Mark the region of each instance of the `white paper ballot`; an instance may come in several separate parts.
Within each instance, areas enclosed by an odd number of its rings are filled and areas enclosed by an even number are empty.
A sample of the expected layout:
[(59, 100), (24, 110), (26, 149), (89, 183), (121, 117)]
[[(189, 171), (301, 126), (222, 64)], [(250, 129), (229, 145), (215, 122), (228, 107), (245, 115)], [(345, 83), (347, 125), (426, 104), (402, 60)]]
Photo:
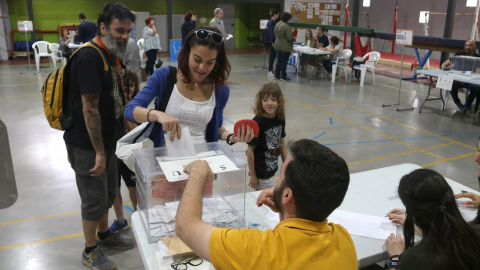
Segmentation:
[(227, 156), (223, 155), (217, 155), (219, 156), (214, 156), (199, 158), (198, 157), (178, 160), (168, 161), (165, 162), (159, 161), (159, 164), (162, 169), (164, 174), (169, 182), (179, 181), (188, 179), (188, 174), (183, 172), (184, 167), (193, 161), (198, 159), (207, 161), (214, 174), (220, 173), (237, 170), (239, 170), (236, 166)]
[(190, 157), (195, 156), (195, 151), (193, 143), (188, 127), (181, 127), (181, 139), (175, 138), (173, 142), (170, 139), (171, 133), (165, 133), (164, 136), (165, 144), (170, 157), (174, 158), (179, 157)]
[(331, 222), (342, 225), (351, 235), (355, 235), (360, 236), (382, 240), (385, 240), (392, 233), (396, 233), (397, 226), (386, 218), (346, 211), (340, 210), (335, 210), (328, 218), (328, 222)]
[(227, 34), (226, 36), (226, 40), (228, 40), (234, 37), (233, 36), (232, 34)]

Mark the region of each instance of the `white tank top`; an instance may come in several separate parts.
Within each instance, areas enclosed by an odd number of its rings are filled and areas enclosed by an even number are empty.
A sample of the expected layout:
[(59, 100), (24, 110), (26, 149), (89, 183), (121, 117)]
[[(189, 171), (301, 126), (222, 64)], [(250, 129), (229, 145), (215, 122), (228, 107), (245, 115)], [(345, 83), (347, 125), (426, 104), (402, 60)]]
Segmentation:
[(206, 136), (205, 138), (207, 124), (211, 121), (215, 107), (215, 91), (212, 90), (212, 94), (209, 100), (202, 102), (193, 101), (183, 96), (178, 90), (177, 86), (175, 85), (166, 109), (165, 113), (178, 119), (182, 127), (188, 126), (193, 142), (194, 143), (201, 143), (206, 142)]

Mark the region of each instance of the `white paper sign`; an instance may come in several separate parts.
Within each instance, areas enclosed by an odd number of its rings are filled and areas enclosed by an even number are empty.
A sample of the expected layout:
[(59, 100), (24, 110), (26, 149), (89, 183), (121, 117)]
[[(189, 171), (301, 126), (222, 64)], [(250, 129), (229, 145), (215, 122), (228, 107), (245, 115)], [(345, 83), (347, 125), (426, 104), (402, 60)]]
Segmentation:
[(19, 31), (33, 31), (33, 22), (31, 21), (17, 21), (17, 26)]
[(436, 88), (444, 89), (447, 90), (451, 90), (452, 88), (453, 81), (453, 77), (441, 75), (438, 78), (436, 85)]
[(313, 5), (315, 8), (319, 8), (320, 7), (320, 3), (313, 3)]
[(313, 19), (313, 9), (307, 9), (307, 18), (311, 19), (312, 17)]
[(169, 182), (179, 181), (188, 179), (188, 174), (183, 172), (184, 167), (193, 161), (198, 160), (198, 159), (207, 161), (214, 174), (221, 173), (231, 171), (239, 170), (236, 166), (227, 156), (223, 155), (219, 155), (217, 156), (213, 156), (201, 158), (193, 158), (162, 162), (159, 160), (159, 164), (164, 174)]
[(396, 44), (401, 45), (407, 45), (411, 46), (413, 41), (413, 30), (409, 30), (397, 29), (396, 36)]
[(315, 8), (315, 15), (320, 15), (320, 13), (319, 8)]
[(266, 29), (267, 27), (268, 20), (260, 20), (260, 29)]

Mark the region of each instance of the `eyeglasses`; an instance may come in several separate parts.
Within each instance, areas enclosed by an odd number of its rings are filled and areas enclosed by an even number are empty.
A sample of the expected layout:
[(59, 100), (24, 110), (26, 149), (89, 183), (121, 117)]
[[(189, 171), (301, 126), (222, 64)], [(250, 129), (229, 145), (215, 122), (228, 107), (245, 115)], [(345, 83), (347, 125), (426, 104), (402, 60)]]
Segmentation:
[(198, 266), (203, 263), (203, 259), (199, 257), (188, 257), (176, 261), (171, 264), (171, 267), (175, 270), (186, 270), (188, 267), (188, 265), (194, 266)]
[(203, 40), (209, 38), (207, 37), (211, 37), (211, 39), (214, 43), (219, 44), (221, 44), (223, 41), (223, 36), (219, 33), (213, 31), (202, 29), (195, 31), (196, 37)]

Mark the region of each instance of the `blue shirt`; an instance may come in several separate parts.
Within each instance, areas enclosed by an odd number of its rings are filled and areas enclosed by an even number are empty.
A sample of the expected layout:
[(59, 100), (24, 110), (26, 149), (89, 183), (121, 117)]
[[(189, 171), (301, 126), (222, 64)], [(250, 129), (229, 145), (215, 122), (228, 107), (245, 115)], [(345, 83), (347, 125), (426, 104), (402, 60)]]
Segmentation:
[(85, 43), (91, 40), (96, 37), (96, 27), (94, 22), (85, 20), (78, 25), (78, 33), (81, 42)]
[(329, 45), (329, 41), (327, 36), (324, 34), (320, 37), (318, 37), (318, 42), (323, 44), (324, 46), (322, 47), (327, 47)]
[(271, 43), (274, 43), (276, 38), (276, 36), (274, 32), (275, 27), (277, 23), (275, 20), (271, 19), (267, 22), (267, 27), (269, 38)]
[[(168, 66), (166, 66), (156, 70), (148, 80), (147, 84), (125, 108), (125, 118), (132, 122), (136, 122), (133, 116), (134, 107), (140, 106), (146, 108), (154, 98), (157, 98), (158, 105), (161, 101), (167, 85), (167, 80), (170, 70)], [(215, 85), (215, 107), (211, 121), (207, 124), (206, 135), (206, 142), (216, 142), (219, 138), (218, 130), (223, 124), (223, 112), (228, 100), (230, 91), (228, 85), (220, 86)], [(154, 144), (155, 147), (163, 146), (163, 129), (160, 128), (161, 132), (158, 133), (155, 139)]]

